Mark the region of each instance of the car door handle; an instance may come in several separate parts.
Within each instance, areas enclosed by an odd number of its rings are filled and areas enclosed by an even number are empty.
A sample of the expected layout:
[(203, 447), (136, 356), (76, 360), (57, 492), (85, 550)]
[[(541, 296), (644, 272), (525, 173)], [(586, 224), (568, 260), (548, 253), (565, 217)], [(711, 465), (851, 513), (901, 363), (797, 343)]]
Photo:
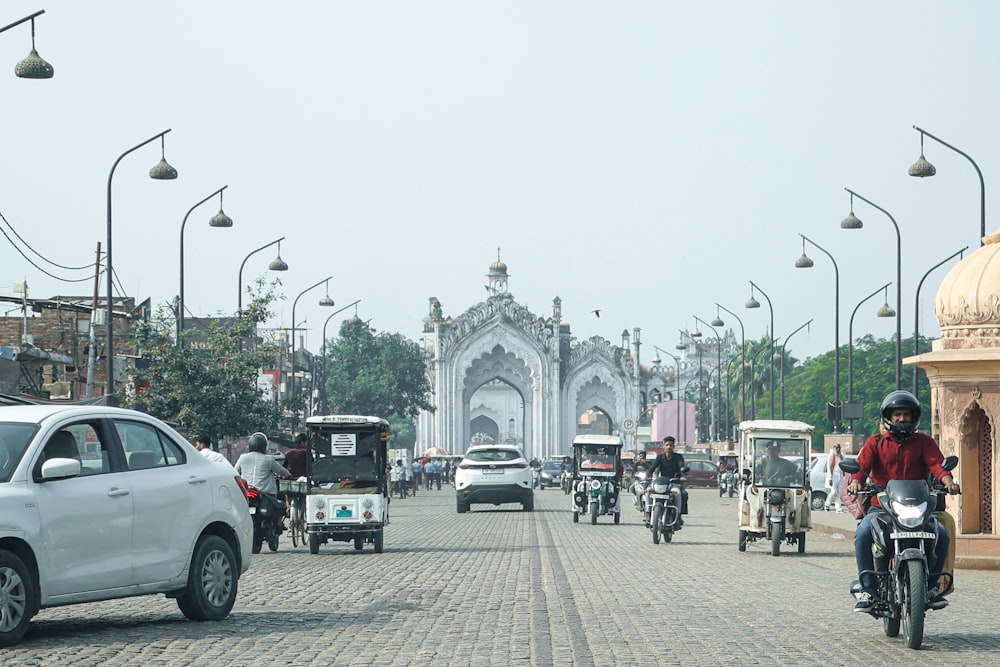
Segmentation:
[(208, 481), (206, 477), (200, 476), (190, 476), (187, 480), (189, 484), (196, 484), (205, 483)]
[(130, 494), (130, 490), (116, 487), (112, 487), (108, 492), (108, 497), (114, 497), (125, 496)]

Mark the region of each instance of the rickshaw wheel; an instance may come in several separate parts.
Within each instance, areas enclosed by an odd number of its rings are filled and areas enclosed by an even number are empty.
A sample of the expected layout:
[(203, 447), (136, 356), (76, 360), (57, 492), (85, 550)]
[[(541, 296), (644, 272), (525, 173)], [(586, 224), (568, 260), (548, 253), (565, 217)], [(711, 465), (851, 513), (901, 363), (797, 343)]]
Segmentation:
[(319, 553), (319, 536), (315, 533), (309, 533), (309, 549), (310, 553), (314, 555)]
[(596, 526), (599, 512), (599, 508), (598, 503), (594, 502), (595, 503), (591, 503), (591, 509), (590, 513), (591, 517), (591, 524)]
[(616, 524), (616, 525), (620, 523), (621, 513), (619, 512), (615, 512), (614, 515), (614, 524)]
[(580, 514), (577, 510), (573, 510), (573, 521), (574, 523), (578, 523)]
[(801, 532), (798, 536), (798, 553), (804, 553), (806, 544), (806, 532)]
[(738, 549), (741, 552), (745, 552), (747, 547), (747, 531), (743, 530), (739, 530)]
[(363, 551), (363, 538), (357, 535), (354, 539), (354, 549), (357, 551)]
[(380, 529), (375, 532), (374, 537), (374, 551), (379, 554), (383, 552), (383, 531), (384, 530)]

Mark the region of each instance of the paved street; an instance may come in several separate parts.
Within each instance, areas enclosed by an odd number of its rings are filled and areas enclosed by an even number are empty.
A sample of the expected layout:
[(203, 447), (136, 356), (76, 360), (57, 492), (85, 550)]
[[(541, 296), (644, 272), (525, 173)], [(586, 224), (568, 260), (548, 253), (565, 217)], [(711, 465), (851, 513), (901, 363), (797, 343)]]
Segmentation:
[(838, 527), (854, 523), (844, 515), (815, 515), (841, 523), (810, 533), (805, 554), (770, 555), (769, 544), (758, 543), (738, 553), (735, 501), (719, 498), (716, 490), (692, 489), (688, 523), (671, 544), (654, 545), (631, 505), (625, 506), (621, 526), (602, 516), (597, 526), (572, 523), (568, 497), (555, 488), (536, 494), (536, 512), (524, 513), (512, 506), (474, 506), (471, 513), (458, 516), (451, 487), (392, 502), (392, 524), (386, 529), (385, 554), (357, 553), (345, 542), (326, 546), (315, 556), (283, 539), (280, 552), (255, 556), (230, 619), (220, 623), (186, 622), (171, 599), (149, 597), (41, 611), (21, 644), (2, 653), (3, 665), (227, 665), (670, 665), (738, 665), (995, 664), (1000, 658), (998, 572), (960, 570), (948, 610), (929, 613), (923, 651), (915, 652), (882, 635), (881, 623), (851, 611), (853, 601), (847, 591), (855, 570), (850, 541), (838, 537)]

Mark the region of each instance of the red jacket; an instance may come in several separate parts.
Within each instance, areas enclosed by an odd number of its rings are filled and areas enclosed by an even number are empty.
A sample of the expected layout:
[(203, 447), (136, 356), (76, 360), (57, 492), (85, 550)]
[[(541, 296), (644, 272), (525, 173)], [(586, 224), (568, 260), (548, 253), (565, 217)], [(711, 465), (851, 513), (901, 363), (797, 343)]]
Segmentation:
[[(868, 438), (859, 453), (857, 460), (861, 470), (850, 477), (852, 481), (856, 480), (863, 483), (866, 477), (870, 477), (875, 484), (884, 487), (891, 479), (908, 480), (925, 480), (930, 472), (938, 482), (950, 473), (942, 467), (944, 456), (934, 439), (924, 433), (916, 433), (901, 443), (888, 433), (884, 435), (873, 435)], [(874, 495), (871, 500), (872, 505), (880, 506)]]

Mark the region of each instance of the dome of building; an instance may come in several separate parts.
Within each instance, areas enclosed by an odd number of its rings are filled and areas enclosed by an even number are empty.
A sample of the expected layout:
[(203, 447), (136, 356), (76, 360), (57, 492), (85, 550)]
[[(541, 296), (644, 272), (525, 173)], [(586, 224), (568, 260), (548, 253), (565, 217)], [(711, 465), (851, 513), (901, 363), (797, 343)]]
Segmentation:
[(499, 260), (492, 263), (489, 267), (489, 276), (507, 276), (507, 265), (503, 262)]
[(978, 338), (977, 346), (1000, 347), (1000, 231), (984, 238), (984, 245), (970, 254), (951, 269), (943, 280), (935, 298), (935, 312), (946, 348), (951, 346), (948, 341), (957, 343), (963, 339)]

